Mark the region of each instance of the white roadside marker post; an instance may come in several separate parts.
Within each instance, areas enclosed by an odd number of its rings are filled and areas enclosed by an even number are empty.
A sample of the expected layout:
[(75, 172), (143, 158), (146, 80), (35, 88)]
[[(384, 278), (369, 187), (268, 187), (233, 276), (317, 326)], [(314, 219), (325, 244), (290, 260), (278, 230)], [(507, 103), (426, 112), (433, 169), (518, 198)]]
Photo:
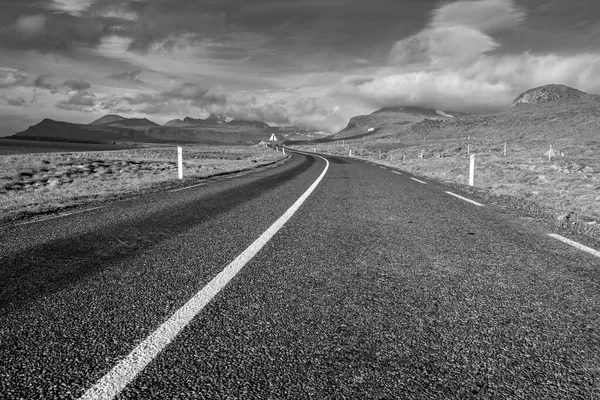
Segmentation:
[(352, 157), (352, 149), (349, 149), (349, 157)]
[(285, 148), (282, 147), (283, 154), (285, 157)]
[(177, 152), (178, 162), (177, 160), (178, 166), (178, 179), (183, 179), (183, 175), (182, 156), (182, 147), (178, 146), (177, 147)]
[(470, 166), (469, 181), (469, 185), (472, 186), (474, 185), (474, 180), (475, 162), (475, 156), (474, 154), (470, 156)]
[(507, 144), (505, 140), (504, 147), (504, 151), (503, 155), (506, 156), (507, 150)]
[(548, 154), (548, 160), (550, 163), (551, 159), (553, 150), (552, 149), (552, 145), (550, 145), (550, 148)]
[(276, 157), (275, 156), (274, 154), (275, 150), (275, 144), (274, 144), (277, 139), (274, 133), (273, 132), (269, 140), (271, 141), (272, 153), (272, 158)]

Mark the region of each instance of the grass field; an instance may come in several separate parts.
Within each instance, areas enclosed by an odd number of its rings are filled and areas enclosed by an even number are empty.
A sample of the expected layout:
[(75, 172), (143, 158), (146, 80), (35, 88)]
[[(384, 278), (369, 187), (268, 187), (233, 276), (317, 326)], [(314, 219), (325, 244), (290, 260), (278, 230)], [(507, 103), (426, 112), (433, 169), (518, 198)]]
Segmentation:
[[(94, 151), (0, 155), (0, 220), (5, 221), (28, 215), (51, 212), (65, 208), (108, 199), (118, 198), (133, 193), (160, 190), (181, 185), (181, 181), (177, 179), (176, 147), (157, 147), (110, 151)], [(273, 159), (271, 150), (261, 146), (184, 146), (183, 152), (184, 180), (189, 182), (213, 175), (249, 169), (257, 166), (271, 163), (275, 160), (283, 158), (282, 153), (276, 153)]]

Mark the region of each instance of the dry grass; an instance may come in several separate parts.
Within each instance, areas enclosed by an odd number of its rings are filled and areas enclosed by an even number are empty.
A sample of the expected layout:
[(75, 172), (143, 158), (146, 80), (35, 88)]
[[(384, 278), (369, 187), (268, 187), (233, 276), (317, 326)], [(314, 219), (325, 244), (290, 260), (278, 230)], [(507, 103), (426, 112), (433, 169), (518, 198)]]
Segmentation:
[[(573, 212), (579, 219), (591, 223), (600, 222), (600, 142), (589, 142), (579, 145), (574, 144), (570, 141), (553, 141), (553, 148), (561, 154), (548, 161), (548, 157), (544, 155), (551, 145), (546, 140), (507, 142), (507, 156), (503, 155), (504, 141), (482, 140), (439, 140), (406, 142), (395, 139), (381, 139), (363, 142), (356, 142), (345, 146), (330, 144), (318, 144), (317, 151), (348, 155), (349, 148), (353, 149), (353, 155), (365, 158), (417, 174), (449, 182), (468, 184), (469, 164), (469, 152), (476, 155), (475, 186), (487, 189), (498, 195), (507, 195), (525, 199), (555, 210), (557, 216)], [(305, 150), (314, 151), (316, 146), (302, 146)]]
[[(172, 147), (163, 147), (112, 151), (25, 154), (0, 156), (0, 220), (9, 220), (23, 215), (48, 212), (67, 207), (144, 191), (157, 190), (178, 184), (176, 158), (176, 149)], [(232, 147), (228, 146), (186, 146), (183, 150), (184, 177), (187, 181), (222, 173), (243, 170), (273, 162), (272, 151), (261, 146)], [(284, 157), (279, 153), (275, 153), (278, 159)]]

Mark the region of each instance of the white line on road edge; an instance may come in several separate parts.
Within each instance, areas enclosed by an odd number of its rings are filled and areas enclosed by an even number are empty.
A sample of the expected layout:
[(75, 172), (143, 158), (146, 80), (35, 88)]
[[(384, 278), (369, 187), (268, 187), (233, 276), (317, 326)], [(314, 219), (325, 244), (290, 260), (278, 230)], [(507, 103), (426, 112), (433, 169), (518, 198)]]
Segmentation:
[(397, 171), (392, 171), (395, 173), (399, 175), (401, 175), (401, 173)]
[(329, 163), (325, 158), (318, 156), (326, 161), (326, 166), (319, 177), (297, 201), (257, 239), (191, 299), (171, 316), (168, 320), (142, 342), (127, 356), (90, 388), (84, 394), (80, 399), (85, 400), (113, 399), (165, 348), (212, 299), (260, 250), (294, 214), (315, 189), (327, 172)]
[(420, 180), (412, 177), (409, 179), (411, 179), (417, 182), (424, 184), (426, 184), (426, 182)]
[(384, 169), (388, 169), (386, 167), (380, 166), (380, 168)]
[(446, 193), (451, 195), (460, 199), (478, 206), (484, 206), (483, 204), (476, 202), (467, 198), (461, 196), (457, 194), (447, 191), (446, 192)]
[(50, 217), (38, 219), (21, 223), (15, 224), (15, 226), (19, 226), (31, 224), (59, 218), (91, 211), (103, 208), (103, 206), (98, 206), (100, 207), (95, 207), (86, 209), (58, 215)]
[(203, 183), (201, 183), (189, 186), (182, 188), (172, 190), (169, 192), (176, 192), (189, 189), (200, 186), (205, 185), (204, 181)]
[(577, 242), (573, 241), (569, 239), (556, 234), (548, 234), (548, 236), (552, 237), (558, 240), (568, 244), (578, 249), (593, 255), (600, 258), (600, 251), (598, 251), (589, 247), (583, 245)]

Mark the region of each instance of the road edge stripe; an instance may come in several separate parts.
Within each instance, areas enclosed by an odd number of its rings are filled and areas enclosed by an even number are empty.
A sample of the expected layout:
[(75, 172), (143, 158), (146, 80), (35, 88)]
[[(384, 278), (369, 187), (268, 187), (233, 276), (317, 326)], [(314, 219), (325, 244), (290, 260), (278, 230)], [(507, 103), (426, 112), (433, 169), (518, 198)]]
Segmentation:
[(427, 183), (418, 179), (412, 177), (409, 179), (411, 179), (422, 184), (427, 184)]
[(479, 206), (483, 207), (484, 205), (475, 201), (469, 199), (454, 193), (447, 191), (446, 192), (446, 193), (462, 200), (473, 204)]
[(320, 175), (301, 197), (258, 238), (215, 277), (191, 299), (173, 314), (170, 318), (138, 345), (123, 359), (81, 396), (79, 400), (107, 400), (115, 397), (157, 356), (228, 283), (262, 248), (284, 225), (294, 214), (316, 188), (324, 177), (329, 167), (329, 163), (326, 158), (316, 155), (327, 163)]
[(574, 241), (557, 234), (548, 233), (547, 235), (553, 238), (570, 245), (578, 249), (600, 258), (600, 251), (591, 248)]

